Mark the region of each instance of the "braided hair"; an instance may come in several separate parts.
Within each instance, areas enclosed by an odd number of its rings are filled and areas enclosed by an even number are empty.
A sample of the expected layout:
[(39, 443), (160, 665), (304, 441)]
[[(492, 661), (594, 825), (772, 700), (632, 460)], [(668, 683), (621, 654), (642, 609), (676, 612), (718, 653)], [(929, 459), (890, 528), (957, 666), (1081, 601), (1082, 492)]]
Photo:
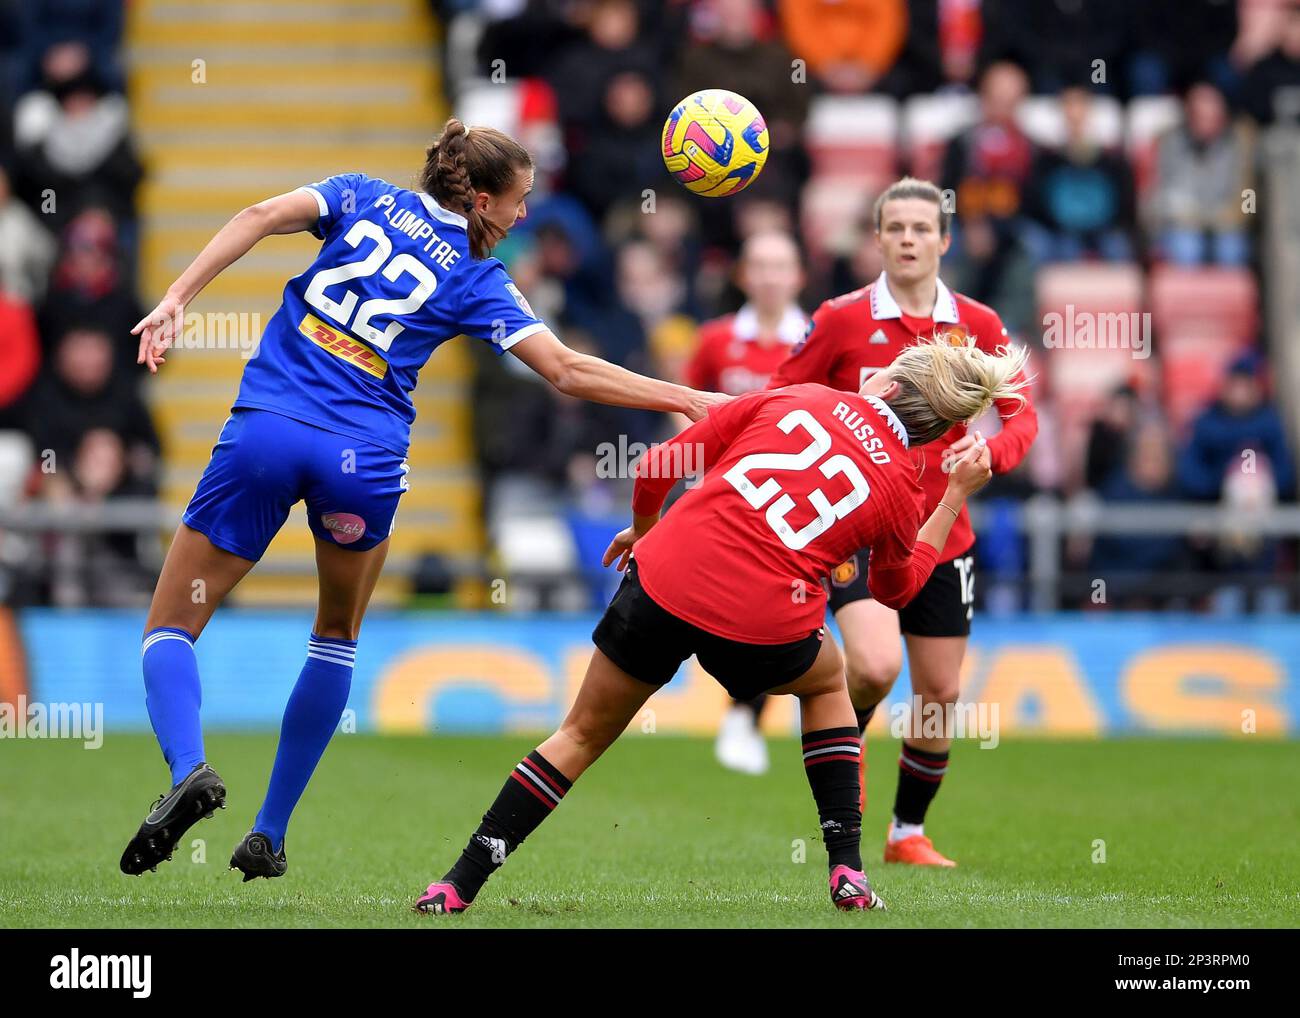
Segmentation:
[(450, 211), (463, 215), (468, 220), (468, 234), (473, 258), (485, 258), (506, 232), (485, 218), (475, 206), (474, 197), (478, 191), (500, 197), (514, 184), (517, 173), (532, 168), (533, 163), (528, 151), (507, 135), (493, 128), (475, 127), (472, 131), (456, 117), (448, 118), (440, 135), (427, 149), (425, 164), (418, 179), (418, 186)]

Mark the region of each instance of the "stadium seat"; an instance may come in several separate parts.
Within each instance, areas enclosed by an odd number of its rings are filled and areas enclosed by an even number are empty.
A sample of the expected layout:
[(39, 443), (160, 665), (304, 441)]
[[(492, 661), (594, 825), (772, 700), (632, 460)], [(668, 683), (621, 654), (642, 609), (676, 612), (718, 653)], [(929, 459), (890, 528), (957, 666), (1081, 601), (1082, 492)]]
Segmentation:
[[(1143, 277), (1139, 266), (1126, 264), (1086, 264), (1064, 263), (1041, 268), (1036, 281), (1038, 306), (1045, 346), (1040, 374), (1057, 407), (1063, 472), (1068, 479), (1080, 476), (1088, 427), (1102, 399), (1120, 385), (1151, 372), (1149, 360), (1135, 357), (1132, 347), (1078, 347), (1068, 330), (1060, 335), (1049, 332), (1050, 316), (1060, 315), (1063, 325), (1083, 314), (1139, 316), (1143, 309)], [(1129, 329), (1142, 325), (1138, 316), (1127, 319)]]
[[(1021, 128), (1038, 145), (1053, 148), (1061, 146), (1066, 140), (1065, 121), (1059, 98), (1052, 96), (1030, 96), (1022, 103), (1017, 113), (1017, 119)], [(1089, 140), (1104, 148), (1119, 148), (1123, 142), (1124, 110), (1120, 102), (1111, 96), (1094, 96), (1088, 126)]]
[(897, 176), (897, 141), (899, 121), (898, 103), (890, 97), (877, 95), (849, 96), (824, 95), (815, 98), (811, 106), (805, 134), (815, 177), (832, 177), (860, 182), (873, 192), (881, 190)]
[(1254, 342), (1259, 327), (1259, 296), (1255, 278), (1248, 269), (1214, 267), (1189, 269), (1170, 265), (1159, 265), (1152, 269), (1149, 284), (1149, 303), (1158, 344), (1162, 344), (1166, 336), (1191, 330), (1217, 333), (1223, 342), (1235, 349)]
[(874, 192), (865, 183), (830, 177), (809, 180), (801, 192), (801, 220), (804, 243), (810, 258), (816, 261), (839, 250), (845, 245), (847, 237), (856, 235), (856, 224), (873, 198)]
[(1131, 99), (1127, 109), (1126, 138), (1125, 144), (1133, 171), (1136, 189), (1140, 199), (1153, 181), (1156, 168), (1157, 140), (1163, 132), (1181, 122), (1182, 110), (1178, 100), (1171, 96), (1144, 96)]
[(979, 110), (977, 97), (970, 95), (935, 94), (913, 96), (904, 102), (902, 116), (902, 150), (911, 175), (938, 182), (944, 150), (949, 139), (976, 121)]
[(1216, 329), (1187, 325), (1180, 331), (1160, 332), (1159, 348), (1162, 371), (1163, 402), (1171, 428), (1177, 433), (1183, 433), (1200, 410), (1216, 398), (1228, 365), (1239, 351), (1241, 346), (1224, 341), (1223, 334)]

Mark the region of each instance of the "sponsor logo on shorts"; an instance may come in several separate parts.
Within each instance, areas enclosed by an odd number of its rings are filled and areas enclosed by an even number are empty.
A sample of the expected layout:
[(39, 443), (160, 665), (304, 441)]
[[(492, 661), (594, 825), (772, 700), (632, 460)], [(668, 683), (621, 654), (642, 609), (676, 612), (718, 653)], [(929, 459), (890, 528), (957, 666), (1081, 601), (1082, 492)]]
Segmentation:
[(337, 543), (342, 544), (351, 544), (364, 536), (366, 529), (365, 520), (356, 514), (346, 513), (326, 513), (321, 516), (323, 526), (330, 531)]
[(838, 587), (844, 587), (849, 585), (857, 578), (859, 570), (857, 555), (854, 556), (834, 568), (831, 575), (832, 583)]
[(325, 323), (311, 314), (306, 314), (299, 326), (299, 331), (319, 347), (376, 377), (381, 379), (386, 375), (388, 364), (375, 350), (348, 334)]

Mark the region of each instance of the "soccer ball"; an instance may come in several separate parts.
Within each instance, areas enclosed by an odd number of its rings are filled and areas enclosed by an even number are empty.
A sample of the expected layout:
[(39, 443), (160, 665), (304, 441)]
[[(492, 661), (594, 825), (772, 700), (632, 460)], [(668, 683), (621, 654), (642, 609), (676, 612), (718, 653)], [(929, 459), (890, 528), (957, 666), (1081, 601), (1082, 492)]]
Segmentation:
[(765, 165), (769, 144), (768, 129), (762, 116), (753, 104), (738, 94), (722, 89), (706, 89), (688, 96), (675, 107), (665, 123), (662, 140), (664, 162), (671, 175), (690, 191), (708, 197), (719, 197), (734, 194), (749, 185)]

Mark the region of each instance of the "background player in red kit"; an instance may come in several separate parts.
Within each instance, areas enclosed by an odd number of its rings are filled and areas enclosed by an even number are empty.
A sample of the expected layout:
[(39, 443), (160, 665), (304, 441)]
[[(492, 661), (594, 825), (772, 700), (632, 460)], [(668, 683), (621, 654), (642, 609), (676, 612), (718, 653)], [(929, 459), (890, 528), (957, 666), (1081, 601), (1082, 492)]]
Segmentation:
[[(881, 276), (869, 286), (825, 302), (815, 313), (807, 337), (771, 380), (772, 387), (815, 382), (850, 392), (891, 363), (904, 348), (938, 334), (961, 342), (971, 336), (978, 348), (991, 352), (1006, 343), (1007, 332), (993, 309), (949, 290), (938, 277), (940, 259), (950, 245), (950, 213), (943, 208), (940, 191), (929, 182), (904, 177), (885, 190), (875, 204), (876, 239), (885, 265)], [(970, 630), (974, 587), (973, 533), (968, 514), (963, 510), (944, 546), (931, 580), (902, 612), (871, 597), (866, 554), (853, 554), (831, 573), (830, 605), (845, 645), (848, 686), (862, 732), (898, 676), (902, 662), (900, 630), (907, 644), (913, 693), (925, 704), (955, 704), (959, 694), (959, 674)], [(936, 851), (924, 832), (925, 815), (947, 769), (951, 739), (918, 738), (915, 732), (904, 737), (894, 809), (885, 847), (885, 861), (947, 866), (956, 864)], [(1037, 432), (1037, 418), (1031, 402), (1004, 401), (997, 403), (1003, 430), (987, 439), (993, 473), (1009, 472), (1023, 459)], [(945, 491), (947, 467), (975, 441), (962, 424), (916, 454), (929, 512)]]
[[(737, 396), (766, 388), (773, 373), (787, 358), (792, 348), (803, 339), (809, 320), (796, 301), (805, 279), (798, 246), (790, 234), (770, 229), (750, 236), (741, 249), (736, 280), (747, 301), (737, 312), (700, 324), (695, 352), (685, 367), (684, 379), (690, 386)], [(714, 751), (722, 766), (745, 773), (760, 774), (768, 769), (768, 752), (757, 727), (764, 700), (763, 696), (744, 703), (734, 703), (721, 722)], [(689, 420), (680, 415), (680, 427), (689, 427)]]
[[(628, 572), (592, 636), (597, 646), (577, 698), (560, 729), (517, 765), (455, 865), (416, 902), (416, 910), (441, 914), (465, 910), (488, 878), (559, 803), (574, 782), (624, 730), (654, 690), (668, 681), (691, 654), (737, 699), (769, 692), (794, 694), (800, 701), (804, 761), (828, 855), (832, 902), (844, 910), (884, 907), (864, 876), (860, 857), (859, 736), (838, 650), (822, 629), (826, 597), (820, 581), (855, 548), (871, 549), (873, 592), (883, 603), (901, 608), (924, 586), (968, 496), (991, 477), (988, 448), (978, 436), (946, 478), (944, 499), (923, 522), (922, 493), (908, 447), (932, 441), (999, 400), (1017, 401), (1024, 351), (989, 354), (973, 346), (933, 342), (906, 349), (892, 367), (867, 379), (858, 394), (807, 384), (741, 396), (650, 453), (638, 464), (631, 526), (615, 537), (604, 557)], [(659, 523), (662, 503), (686, 464), (704, 463), (704, 476)]]

